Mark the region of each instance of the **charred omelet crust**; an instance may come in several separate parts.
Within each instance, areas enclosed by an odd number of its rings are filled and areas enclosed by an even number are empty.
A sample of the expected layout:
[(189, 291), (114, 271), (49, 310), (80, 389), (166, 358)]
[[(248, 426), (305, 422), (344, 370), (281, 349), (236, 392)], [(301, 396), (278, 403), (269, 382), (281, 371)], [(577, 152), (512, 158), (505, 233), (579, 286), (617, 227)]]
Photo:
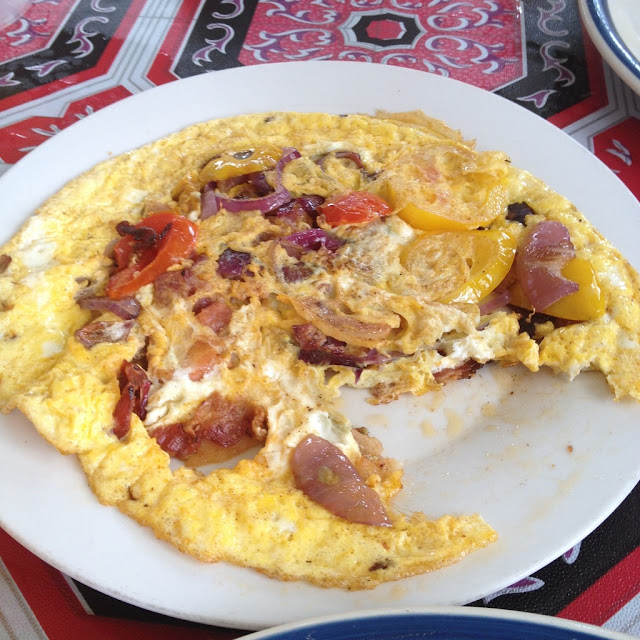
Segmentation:
[[(489, 361), (520, 362), (533, 371), (544, 365), (573, 377), (586, 368), (602, 370), (616, 396), (640, 397), (640, 310), (638, 275), (569, 202), (495, 152), (479, 153), (456, 132), (420, 114), (381, 114), (377, 117), (274, 113), (238, 117), (195, 125), (140, 149), (105, 162), (72, 181), (46, 203), (2, 249), (0, 284), (0, 402), (4, 411), (20, 408), (47, 440), (64, 453), (77, 455), (93, 490), (103, 504), (114, 505), (181, 550), (207, 562), (225, 561), (252, 568), (283, 580), (304, 579), (321, 586), (360, 589), (442, 567), (493, 541), (497, 534), (478, 516), (444, 516), (437, 520), (394, 513), (389, 499), (401, 488), (401, 472), (346, 421), (330, 407), (342, 384), (370, 389), (374, 402), (387, 402), (406, 392), (422, 394)], [(500, 304), (489, 312), (460, 293), (474, 273), (463, 247), (481, 237), (502, 243), (509, 255), (537, 223), (552, 220), (567, 227), (578, 258), (589, 262), (597, 275), (598, 299), (604, 311), (585, 321), (560, 321)], [(123, 220), (134, 223), (152, 211), (165, 208), (187, 217), (200, 228), (195, 253), (169, 269), (177, 278), (188, 272), (196, 284), (178, 293), (149, 283), (135, 293), (142, 308), (125, 339), (83, 346), (74, 333), (91, 322), (121, 323), (113, 313), (84, 310), (76, 300), (88, 291), (101, 296), (114, 266), (108, 250), (119, 237), (115, 225)], [(328, 198), (346, 191), (367, 191), (392, 202), (393, 215), (360, 224), (329, 227), (320, 218), (220, 212), (201, 221), (202, 169), (215, 157), (230, 151), (292, 148), (302, 155), (284, 166), (281, 182), (294, 198), (312, 195)], [(335, 443), (383, 499), (393, 526), (360, 525), (331, 514), (296, 488), (290, 467), (291, 451), (310, 432)], [(254, 441), (265, 440), (256, 458), (210, 473), (172, 463), (153, 435), (156, 428), (185, 422), (210, 398), (251, 408)], [(114, 408), (122, 395), (118, 378), (123, 361), (140, 362), (152, 382), (144, 421), (134, 413), (128, 434), (114, 436)], [(326, 345), (304, 360), (298, 327), (310, 327), (356, 359), (346, 365), (325, 362)], [(337, 243), (295, 251), (284, 239), (313, 225), (323, 227)], [(195, 303), (204, 298), (226, 304), (229, 317), (215, 328), (198, 320)], [(239, 278), (219, 275), (219, 259), (226, 250), (250, 256)], [(427, 208), (431, 222), (443, 219), (455, 242), (433, 244), (433, 229), (414, 228)], [(508, 206), (526, 202), (530, 214), (513, 221)], [(455, 262), (470, 272), (460, 280)], [(273, 165), (264, 174), (273, 187)]]

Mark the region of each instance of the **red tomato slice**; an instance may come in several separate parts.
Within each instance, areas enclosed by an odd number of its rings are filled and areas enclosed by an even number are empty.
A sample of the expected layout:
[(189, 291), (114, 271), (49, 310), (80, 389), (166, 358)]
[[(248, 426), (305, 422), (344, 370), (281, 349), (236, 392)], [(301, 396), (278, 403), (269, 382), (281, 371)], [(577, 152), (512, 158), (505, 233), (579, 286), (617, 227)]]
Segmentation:
[(160, 241), (154, 246), (142, 251), (137, 262), (131, 265), (129, 263), (134, 253), (135, 242), (131, 236), (125, 236), (114, 246), (114, 256), (119, 269), (110, 277), (105, 291), (110, 298), (117, 299), (133, 294), (141, 287), (152, 282), (159, 275), (163, 273), (171, 266), (190, 254), (195, 247), (199, 227), (184, 217), (167, 211), (152, 214), (135, 225), (136, 228), (148, 227), (160, 234), (169, 225), (169, 229)]
[(354, 224), (368, 222), (377, 218), (391, 215), (392, 209), (385, 200), (371, 193), (360, 191), (351, 191), (328, 198), (319, 208), (320, 212), (324, 214), (326, 222), (333, 227), (348, 224)]

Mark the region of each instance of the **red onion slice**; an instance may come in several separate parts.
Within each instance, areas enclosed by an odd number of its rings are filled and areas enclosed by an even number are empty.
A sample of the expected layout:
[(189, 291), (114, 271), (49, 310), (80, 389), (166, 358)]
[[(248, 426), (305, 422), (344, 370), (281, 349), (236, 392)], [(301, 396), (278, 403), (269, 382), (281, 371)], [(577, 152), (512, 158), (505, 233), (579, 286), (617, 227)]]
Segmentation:
[(297, 232), (283, 238), (281, 242), (287, 242), (311, 251), (318, 251), (321, 247), (325, 247), (331, 254), (342, 246), (344, 242), (341, 238), (322, 229), (315, 228)]
[(216, 193), (214, 197), (216, 201), (217, 209), (223, 208), (232, 213), (237, 213), (256, 210), (263, 214), (267, 213), (283, 205), (291, 200), (291, 193), (280, 184), (274, 192), (266, 196), (257, 198), (235, 199), (220, 195)]
[(334, 514), (351, 522), (374, 526), (391, 526), (391, 522), (385, 510), (379, 495), (362, 480), (352, 463), (335, 445), (317, 435), (309, 435), (300, 442), (294, 450), (291, 463), (292, 470), (297, 487), (305, 493), (310, 499)]
[(347, 159), (352, 161), (356, 166), (359, 170), (364, 170), (364, 166), (361, 157), (357, 152), (346, 150), (338, 150), (340, 151), (330, 152), (325, 154), (316, 161), (316, 165), (317, 163), (323, 170), (325, 167), (326, 161), (329, 156), (333, 154), (334, 157), (338, 159)]
[[(221, 195), (215, 191), (215, 185), (210, 182), (203, 190), (201, 205), (201, 220), (215, 215), (221, 207), (231, 213), (237, 213), (256, 210), (263, 214), (267, 213), (289, 202), (292, 198), (291, 193), (281, 184), (282, 172), (288, 162), (300, 157), (300, 153), (294, 148), (287, 147), (283, 149), (282, 155), (275, 168), (276, 180), (276, 185), (273, 193), (257, 198), (236, 199)], [(212, 196), (216, 202), (211, 202)]]
[(217, 214), (219, 210), (218, 202), (215, 190), (215, 183), (209, 182), (204, 188), (201, 197), (201, 210), (200, 219), (204, 220)]
[(533, 227), (526, 236), (516, 256), (516, 271), (521, 288), (534, 310), (543, 310), (564, 297), (579, 290), (578, 284), (563, 277), (561, 271), (568, 261), (575, 257), (575, 251), (567, 227), (557, 221), (543, 221)]
[(481, 315), (489, 314), (499, 308), (507, 305), (511, 299), (511, 291), (507, 289), (499, 293), (492, 292), (478, 304), (479, 310)]

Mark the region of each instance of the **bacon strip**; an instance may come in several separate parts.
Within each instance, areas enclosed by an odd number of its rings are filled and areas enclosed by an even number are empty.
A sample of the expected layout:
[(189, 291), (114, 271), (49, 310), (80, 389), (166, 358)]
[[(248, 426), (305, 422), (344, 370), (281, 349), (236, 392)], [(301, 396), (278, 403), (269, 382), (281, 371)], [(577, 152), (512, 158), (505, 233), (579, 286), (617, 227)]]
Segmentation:
[(185, 422), (156, 427), (152, 434), (162, 449), (175, 457), (184, 460), (195, 454), (205, 440), (224, 448), (231, 448), (247, 436), (264, 438), (266, 434), (266, 412), (243, 399), (230, 399), (214, 391), (195, 411)]
[(77, 302), (80, 307), (88, 310), (103, 311), (109, 311), (125, 320), (136, 318), (139, 314), (141, 310), (141, 306), (137, 299), (131, 296), (125, 297), (115, 300), (105, 296), (89, 296), (83, 297), (78, 297)]
[(359, 368), (385, 363), (396, 359), (404, 354), (387, 355), (379, 352), (375, 349), (367, 349), (359, 347), (349, 347), (346, 343), (325, 335), (311, 323), (301, 325), (294, 325), (292, 329), (295, 340), (301, 348), (299, 354), (299, 359), (312, 365), (332, 365)]
[(143, 368), (124, 359), (118, 376), (121, 395), (113, 413), (115, 424), (113, 431), (114, 435), (120, 439), (124, 438), (129, 432), (131, 416), (133, 412), (143, 420), (146, 416), (146, 408), (151, 384)]
[(194, 294), (198, 287), (202, 282), (194, 273), (192, 269), (188, 268), (175, 271), (168, 271), (157, 276), (153, 282), (154, 292), (154, 301), (163, 306), (172, 306), (174, 297), (186, 298)]
[(457, 367), (453, 368), (448, 368), (437, 371), (433, 374), (436, 381), (442, 384), (456, 380), (469, 379), (484, 365), (473, 360), (469, 359)]
[(222, 299), (202, 298), (195, 303), (193, 309), (195, 315), (199, 322), (208, 327), (217, 333), (225, 329), (230, 323), (232, 317), (233, 311)]
[(246, 252), (240, 252), (227, 248), (218, 258), (217, 272), (219, 276), (231, 280), (242, 280), (245, 275), (249, 276), (253, 275), (247, 268), (251, 261), (251, 254)]
[(5, 272), (12, 260), (11, 256), (7, 254), (0, 254), (0, 274)]
[(97, 321), (86, 325), (74, 333), (75, 337), (85, 348), (90, 349), (97, 344), (102, 343), (114, 343), (121, 342), (127, 339), (130, 333), (133, 323), (132, 319), (121, 322), (117, 322)]

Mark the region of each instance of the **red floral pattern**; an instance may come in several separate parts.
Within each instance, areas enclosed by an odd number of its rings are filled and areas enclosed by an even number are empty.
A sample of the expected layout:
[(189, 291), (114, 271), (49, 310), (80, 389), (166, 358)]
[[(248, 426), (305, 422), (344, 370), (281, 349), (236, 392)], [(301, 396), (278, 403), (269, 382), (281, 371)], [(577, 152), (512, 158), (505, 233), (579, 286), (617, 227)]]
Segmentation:
[(352, 0), (348, 3), (332, 0), (317, 3), (312, 0), (302, 0), (293, 4), (284, 2), (259, 2), (239, 59), (245, 65), (296, 60), (341, 59), (397, 65), (430, 72), (464, 81), (490, 90), (494, 90), (523, 76), (522, 28), (518, 0), (504, 0), (500, 3), (484, 0), (473, 3), (440, 1), (424, 3), (407, 0), (382, 0), (375, 2)]

